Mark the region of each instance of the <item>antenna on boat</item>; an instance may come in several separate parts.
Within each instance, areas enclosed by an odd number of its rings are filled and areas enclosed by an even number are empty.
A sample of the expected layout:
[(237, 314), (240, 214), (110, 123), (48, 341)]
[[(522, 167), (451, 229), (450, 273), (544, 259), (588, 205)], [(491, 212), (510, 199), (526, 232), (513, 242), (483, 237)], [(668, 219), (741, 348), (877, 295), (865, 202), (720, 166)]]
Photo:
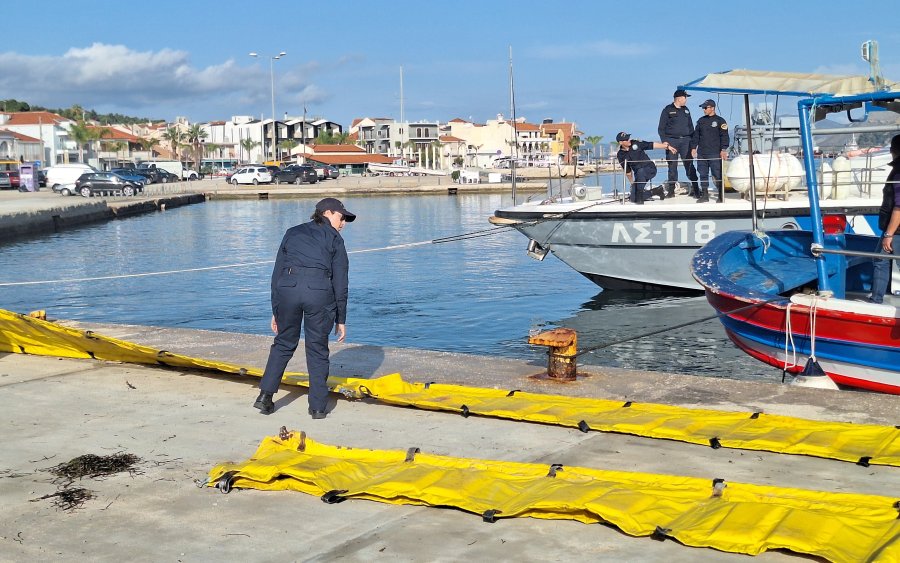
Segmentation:
[(870, 64), (870, 75), (869, 79), (874, 85), (876, 90), (884, 90), (884, 80), (881, 73), (878, 51), (878, 42), (874, 40), (868, 40), (861, 45), (861, 55), (864, 60)]
[(512, 54), (512, 48), (510, 44), (509, 49), (509, 77), (510, 99), (510, 113), (512, 117), (512, 130), (513, 136), (511, 144), (511, 152), (512, 156), (511, 163), (511, 179), (512, 185), (511, 189), (513, 206), (517, 204), (516, 165), (518, 157), (517, 144), (517, 125), (515, 109), (514, 84)]

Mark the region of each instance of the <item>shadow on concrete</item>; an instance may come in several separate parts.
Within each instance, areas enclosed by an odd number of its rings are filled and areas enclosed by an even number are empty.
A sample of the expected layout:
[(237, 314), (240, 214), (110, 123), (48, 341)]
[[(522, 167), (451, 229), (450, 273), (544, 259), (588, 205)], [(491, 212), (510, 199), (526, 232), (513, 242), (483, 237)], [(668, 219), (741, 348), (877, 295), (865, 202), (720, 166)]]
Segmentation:
[(383, 347), (368, 345), (360, 345), (338, 350), (330, 355), (330, 376), (354, 377), (368, 379), (375, 375), (384, 362), (385, 356)]

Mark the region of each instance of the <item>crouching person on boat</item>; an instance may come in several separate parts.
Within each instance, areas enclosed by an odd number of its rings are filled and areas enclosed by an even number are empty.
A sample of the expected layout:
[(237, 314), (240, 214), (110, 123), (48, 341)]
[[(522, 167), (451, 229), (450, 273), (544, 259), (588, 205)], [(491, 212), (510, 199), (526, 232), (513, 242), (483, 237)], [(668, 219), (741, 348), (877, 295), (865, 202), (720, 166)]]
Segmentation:
[(630, 201), (637, 204), (642, 204), (654, 195), (658, 195), (661, 199), (665, 199), (665, 192), (662, 186), (651, 190), (646, 188), (647, 184), (657, 175), (657, 167), (645, 151), (651, 149), (665, 149), (673, 153), (677, 150), (674, 146), (670, 146), (668, 142), (650, 142), (631, 139), (631, 134), (624, 132), (619, 132), (616, 137), (619, 147), (616, 156), (626, 175), (631, 185)]
[[(900, 135), (895, 135), (891, 141), (890, 150), (892, 159), (890, 163), (891, 171), (888, 176), (883, 189), (883, 200), (879, 213), (879, 228), (884, 231), (875, 251), (887, 254), (900, 255), (900, 241), (896, 235), (900, 229)], [(891, 276), (892, 266), (892, 260), (882, 259), (873, 259), (873, 274), (871, 302), (882, 303)]]
[(301, 324), (304, 331), (307, 369), (309, 376), (309, 414), (315, 419), (325, 418), (328, 392), (327, 381), (330, 366), (328, 342), (329, 334), (334, 327), (338, 342), (343, 342), (346, 334), (345, 324), (347, 309), (349, 260), (340, 232), (346, 223), (355, 221), (356, 215), (346, 210), (341, 202), (334, 198), (325, 198), (317, 203), (310, 222), (295, 226), (287, 230), (279, 247), (271, 280), (272, 330), (276, 333), (260, 385), (260, 393), (254, 405), (264, 415), (275, 411), (273, 395), (277, 392), (287, 364), (292, 357), (299, 343)]

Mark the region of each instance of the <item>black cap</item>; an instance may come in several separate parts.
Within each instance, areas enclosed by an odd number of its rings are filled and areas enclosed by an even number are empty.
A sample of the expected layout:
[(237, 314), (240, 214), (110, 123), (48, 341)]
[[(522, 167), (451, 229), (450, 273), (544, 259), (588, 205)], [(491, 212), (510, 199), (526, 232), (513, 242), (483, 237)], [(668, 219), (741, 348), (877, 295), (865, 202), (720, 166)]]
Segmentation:
[(716, 107), (716, 105), (715, 101), (711, 99), (706, 99), (699, 107), (703, 109), (704, 109), (708, 107)]
[(689, 97), (691, 96), (686, 91), (682, 89), (679, 89), (674, 92), (673, 97), (673, 98), (682, 97), (680, 96)]
[(348, 223), (349, 222), (355, 221), (356, 215), (346, 210), (341, 201), (335, 198), (328, 197), (321, 200), (316, 204), (316, 211), (320, 212), (320, 213), (325, 211), (340, 212)]
[(622, 141), (626, 141), (630, 140), (630, 134), (627, 133), (623, 131), (618, 133), (616, 137), (616, 141), (620, 142)]

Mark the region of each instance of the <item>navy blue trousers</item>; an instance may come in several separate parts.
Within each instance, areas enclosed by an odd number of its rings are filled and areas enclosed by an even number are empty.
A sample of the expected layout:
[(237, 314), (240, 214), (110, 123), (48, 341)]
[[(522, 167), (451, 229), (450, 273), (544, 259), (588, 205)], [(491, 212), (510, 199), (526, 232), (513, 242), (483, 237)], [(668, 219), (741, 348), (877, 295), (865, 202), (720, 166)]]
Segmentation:
[(718, 154), (708, 157), (698, 154), (697, 169), (698, 170), (701, 190), (701, 195), (709, 196), (709, 175), (711, 174), (713, 179), (713, 183), (717, 197), (719, 197), (720, 191), (722, 184), (722, 161)]
[(649, 165), (645, 165), (633, 171), (633, 175), (634, 181), (631, 186), (630, 201), (636, 203), (642, 203), (651, 197), (649, 191), (645, 191), (646, 186), (655, 176), (657, 172), (656, 166), (651, 163)]
[(690, 147), (691, 139), (686, 137), (678, 139), (667, 139), (670, 145), (676, 148), (677, 152), (674, 154), (668, 150), (664, 151), (668, 165), (668, 185), (673, 189), (675, 184), (678, 180), (678, 158), (681, 158), (686, 174), (692, 185), (691, 194), (698, 194), (698, 178), (691, 154)]
[(325, 411), (328, 393), (327, 380), (330, 371), (328, 337), (334, 326), (336, 308), (332, 292), (328, 290), (310, 289), (302, 280), (297, 284), (298, 275), (282, 277), (277, 284), (273, 296), (273, 306), (278, 332), (271, 347), (268, 359), (260, 385), (261, 390), (273, 394), (277, 391), (287, 365), (299, 345), (300, 331), (303, 326), (307, 369), (309, 376), (309, 409)]

